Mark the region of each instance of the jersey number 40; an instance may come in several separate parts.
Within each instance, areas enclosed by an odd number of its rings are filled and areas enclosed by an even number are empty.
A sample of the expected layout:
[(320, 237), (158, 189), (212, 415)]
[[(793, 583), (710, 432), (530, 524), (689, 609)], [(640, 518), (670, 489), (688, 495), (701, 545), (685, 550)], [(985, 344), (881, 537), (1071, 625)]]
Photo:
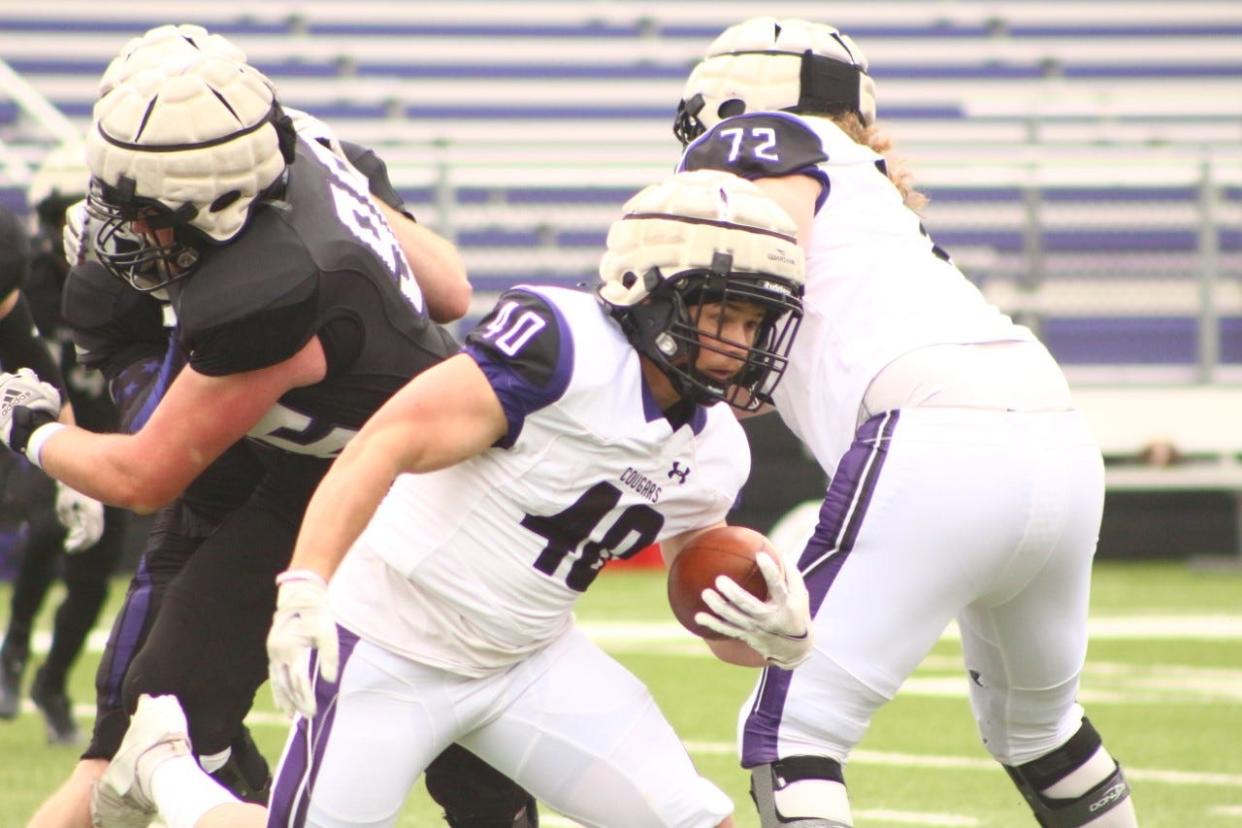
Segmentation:
[[(575, 558), (566, 577), (567, 587), (580, 592), (585, 591), (608, 560), (629, 558), (656, 541), (665, 519), (659, 512), (644, 504), (633, 505), (624, 509), (598, 542), (588, 539), (604, 517), (616, 507), (623, 493), (609, 482), (600, 482), (591, 487), (570, 506), (557, 514), (546, 516), (526, 515), (521, 522), (522, 526), (547, 540), (547, 544), (535, 562), (534, 568), (552, 577), (567, 557)], [(633, 539), (623, 550), (617, 550), (627, 539)]]

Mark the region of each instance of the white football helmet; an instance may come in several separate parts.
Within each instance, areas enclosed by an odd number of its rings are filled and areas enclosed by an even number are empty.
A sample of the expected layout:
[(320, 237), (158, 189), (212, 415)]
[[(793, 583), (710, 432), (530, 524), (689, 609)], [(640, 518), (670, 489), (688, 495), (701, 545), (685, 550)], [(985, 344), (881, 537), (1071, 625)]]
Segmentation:
[(69, 142), (52, 149), (45, 155), (27, 187), (27, 202), (37, 224), (36, 231), (45, 238), (54, 242), (54, 249), (60, 241), (69, 205), (81, 201), (86, 194), (91, 176), (84, 157), (84, 148), (80, 143)]
[[(723, 400), (743, 410), (754, 410), (768, 400), (784, 371), (788, 353), (801, 319), (801, 297), (805, 278), (803, 253), (796, 240), (797, 227), (787, 213), (755, 184), (725, 172), (704, 170), (680, 173), (639, 192), (624, 205), (622, 218), (611, 224), (601, 265), (598, 297), (637, 350), (660, 366), (682, 397), (707, 405)], [(766, 312), (761, 330), (749, 347), (744, 367), (728, 386), (694, 368), (699, 348), (716, 349), (722, 340), (698, 329), (698, 308), (705, 303), (738, 303), (757, 305)]]
[(875, 83), (867, 73), (868, 61), (850, 38), (831, 26), (798, 19), (754, 18), (728, 28), (711, 44), (704, 59), (693, 70), (684, 88), (673, 130), (684, 146), (725, 117), (759, 111), (779, 111), (827, 113), (844, 110), (856, 112), (867, 125), (875, 121), (876, 111)]
[(95, 230), (93, 245), (97, 256), (112, 272), (142, 290), (154, 290), (190, 272), (203, 244), (225, 244), (242, 232), (255, 205), (281, 183), (287, 164), (292, 161), (296, 137), (265, 76), (245, 64), (207, 55), (188, 60), (175, 59), (141, 69), (110, 90), (95, 104), (94, 119), (86, 139), (86, 160), (93, 177), (88, 203)]
[(27, 189), (27, 204), (32, 209), (37, 209), (40, 204), (50, 198), (58, 198), (70, 203), (82, 198), (85, 194), (91, 174), (85, 162), (84, 149), (81, 144), (70, 142), (55, 147), (44, 156), (33, 176)]
[(102, 97), (130, 77), (145, 69), (167, 65), (178, 60), (189, 62), (205, 57), (211, 57), (245, 64), (247, 60), (244, 51), (222, 36), (210, 33), (201, 26), (189, 24), (170, 25), (153, 28), (127, 42), (105, 70), (98, 87), (98, 96)]

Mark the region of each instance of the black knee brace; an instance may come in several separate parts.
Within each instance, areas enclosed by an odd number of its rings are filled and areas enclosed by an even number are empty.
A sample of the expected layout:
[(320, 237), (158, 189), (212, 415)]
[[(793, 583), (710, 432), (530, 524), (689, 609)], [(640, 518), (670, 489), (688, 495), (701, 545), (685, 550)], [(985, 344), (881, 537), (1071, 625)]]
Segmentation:
[(244, 801), (266, 806), (270, 793), (272, 778), (268, 764), (253, 741), (248, 730), (243, 725), (242, 732), (231, 744), (229, 758), (223, 766), (210, 774), (215, 780)]
[(452, 744), (432, 762), (425, 772), (425, 782), (430, 797), (444, 809), (446, 821), (451, 828), (538, 828), (538, 813), (535, 799), (518, 785), (467, 750)]
[(1118, 805), (1130, 796), (1130, 789), (1119, 765), (1115, 766), (1114, 772), (1081, 796), (1073, 799), (1057, 799), (1045, 796), (1041, 792), (1063, 779), (1087, 762), (1103, 744), (1100, 735), (1085, 717), (1080, 728), (1065, 745), (1041, 758), (1017, 767), (1005, 766), (1006, 771), (1028, 803), (1042, 828), (1078, 828), (1089, 823)]
[(793, 756), (768, 764), (760, 765), (751, 769), (751, 780), (750, 793), (760, 817), (761, 828), (845, 828), (852, 828), (842, 822), (816, 817), (794, 818), (785, 817), (778, 812), (775, 802), (776, 792), (795, 782), (810, 779), (825, 780), (844, 784), (842, 767), (837, 761), (828, 757), (814, 756)]

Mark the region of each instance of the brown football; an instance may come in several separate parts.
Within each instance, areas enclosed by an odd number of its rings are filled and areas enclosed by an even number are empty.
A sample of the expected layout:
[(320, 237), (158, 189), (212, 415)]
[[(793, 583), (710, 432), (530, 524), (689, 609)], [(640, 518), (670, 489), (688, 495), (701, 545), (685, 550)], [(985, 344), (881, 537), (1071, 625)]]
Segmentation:
[(713, 586), (718, 575), (727, 575), (749, 592), (762, 600), (768, 599), (766, 582), (756, 562), (756, 554), (763, 549), (772, 550), (770, 541), (760, 532), (741, 526), (726, 526), (707, 531), (688, 544), (674, 560), (669, 570), (667, 585), (669, 603), (677, 620), (692, 633), (706, 639), (721, 639), (721, 635), (696, 623), (693, 618), (697, 612), (712, 612), (701, 598), (702, 590)]

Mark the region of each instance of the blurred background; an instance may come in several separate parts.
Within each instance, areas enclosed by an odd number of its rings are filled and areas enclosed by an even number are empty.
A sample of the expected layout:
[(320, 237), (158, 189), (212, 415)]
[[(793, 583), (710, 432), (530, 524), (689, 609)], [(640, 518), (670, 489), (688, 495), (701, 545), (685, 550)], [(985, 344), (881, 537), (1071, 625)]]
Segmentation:
[[(416, 216), (460, 245), (476, 288), (475, 319), (500, 290), (517, 281), (591, 282), (609, 222), (629, 195), (672, 170), (680, 151), (670, 129), (684, 77), (711, 40), (726, 26), (759, 13), (830, 22), (854, 37), (873, 65), (881, 119), (931, 199), (923, 223), (990, 300), (1038, 333), (1064, 366), (1103, 444), (1109, 464), (1109, 494), (1100, 555), (1149, 558), (1207, 555), (1236, 567), (1242, 559), (1242, 51), (1242, 6), (1235, 1), (1081, 0), (798, 2), (536, 0), (436, 3), (395, 0), (267, 0), (159, 3), (50, 0), (0, 3), (0, 204), (28, 215), (28, 184), (50, 150), (83, 134), (106, 63), (130, 37), (163, 23), (196, 22), (235, 41), (276, 84), (283, 102), (321, 117), (343, 138), (375, 147)], [(766, 531), (796, 503), (822, 495), (823, 476), (773, 416), (749, 422), (756, 467), (734, 520)]]

